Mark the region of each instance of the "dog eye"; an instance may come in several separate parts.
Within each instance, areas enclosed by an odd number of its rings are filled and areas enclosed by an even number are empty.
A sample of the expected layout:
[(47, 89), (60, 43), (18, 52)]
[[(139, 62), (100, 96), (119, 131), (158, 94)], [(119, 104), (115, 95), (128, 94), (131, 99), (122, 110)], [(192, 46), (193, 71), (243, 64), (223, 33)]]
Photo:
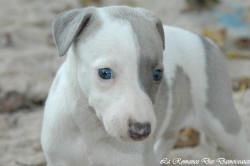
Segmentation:
[(162, 77), (162, 71), (160, 69), (156, 69), (153, 74), (153, 80), (156, 81), (160, 81)]
[(99, 69), (99, 73), (98, 71), (99, 76), (103, 79), (111, 79), (112, 77), (112, 70), (109, 68), (103, 68)]

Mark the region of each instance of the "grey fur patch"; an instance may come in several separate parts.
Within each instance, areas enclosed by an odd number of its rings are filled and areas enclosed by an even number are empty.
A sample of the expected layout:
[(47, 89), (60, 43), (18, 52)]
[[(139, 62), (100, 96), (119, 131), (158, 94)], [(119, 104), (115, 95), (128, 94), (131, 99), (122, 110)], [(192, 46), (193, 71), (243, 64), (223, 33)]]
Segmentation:
[(98, 20), (96, 16), (96, 9), (92, 7), (88, 7), (90, 8), (76, 9), (70, 10), (59, 14), (56, 17), (53, 24), (53, 34), (54, 40), (58, 50), (60, 56), (66, 55), (65, 54), (71, 45), (76, 39), (83, 38), (85, 39), (92, 34), (97, 31), (100, 27), (101, 21)]
[(240, 130), (242, 124), (239, 115), (236, 110), (232, 98), (232, 90), (231, 81), (227, 72), (225, 63), (223, 57), (222, 53), (210, 42), (204, 37), (200, 37), (203, 44), (206, 55), (206, 64), (207, 62), (206, 70), (208, 78), (208, 82), (207, 97), (208, 101), (206, 105), (211, 112), (214, 117), (220, 121), (224, 128), (226, 132), (233, 134), (237, 134)]
[(157, 123), (156, 132), (155, 130), (156, 135), (161, 128), (160, 126), (162, 125), (164, 121), (168, 110), (165, 109), (168, 107), (169, 94), (168, 91), (169, 88), (167, 84), (167, 81), (163, 78), (160, 84), (157, 92), (154, 98), (155, 98), (154, 105), (155, 114), (157, 118)]
[(190, 79), (186, 73), (184, 71), (182, 67), (178, 66), (177, 65), (175, 76), (175, 78), (173, 82), (173, 86), (171, 87), (172, 91), (172, 102), (173, 113), (169, 124), (170, 124), (172, 128), (178, 127), (180, 123), (181, 122), (190, 114), (193, 108), (193, 103), (191, 91), (191, 84)]
[(162, 25), (160, 20), (148, 11), (140, 8), (118, 7), (112, 7), (108, 8), (108, 11), (113, 18), (128, 21), (131, 25), (132, 28), (135, 33), (139, 46), (140, 55), (140, 59), (138, 60), (139, 64), (139, 80), (142, 88), (151, 98), (154, 102), (154, 96), (157, 90), (156, 85), (157, 87), (160, 85), (153, 81), (153, 73), (156, 68), (162, 66), (162, 60), (164, 45), (164, 33)]

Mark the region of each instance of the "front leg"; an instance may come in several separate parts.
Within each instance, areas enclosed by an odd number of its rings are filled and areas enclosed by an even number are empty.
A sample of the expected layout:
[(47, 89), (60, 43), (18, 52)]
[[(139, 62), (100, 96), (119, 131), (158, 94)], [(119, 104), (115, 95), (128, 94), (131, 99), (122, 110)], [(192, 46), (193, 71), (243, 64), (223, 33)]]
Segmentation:
[(144, 166), (155, 166), (159, 165), (159, 161), (160, 162), (157, 157), (155, 153), (154, 152), (154, 143), (153, 139), (149, 138), (146, 141), (145, 139), (145, 143), (143, 156)]
[(159, 164), (161, 160), (166, 157), (167, 154), (171, 151), (175, 144), (178, 136), (178, 130), (166, 130), (164, 134), (162, 136), (156, 143), (154, 147), (159, 163), (158, 161)]
[(110, 144), (107, 144), (107, 142), (112, 142), (113, 140), (112, 141), (108, 140), (104, 141), (105, 142), (95, 144), (90, 147), (91, 150), (87, 153), (87, 157), (89, 162), (89, 166), (128, 166), (133, 165), (140, 166), (144, 166), (142, 152), (137, 151), (136, 149), (140, 149), (142, 147), (137, 147), (133, 144), (128, 143), (114, 142)]

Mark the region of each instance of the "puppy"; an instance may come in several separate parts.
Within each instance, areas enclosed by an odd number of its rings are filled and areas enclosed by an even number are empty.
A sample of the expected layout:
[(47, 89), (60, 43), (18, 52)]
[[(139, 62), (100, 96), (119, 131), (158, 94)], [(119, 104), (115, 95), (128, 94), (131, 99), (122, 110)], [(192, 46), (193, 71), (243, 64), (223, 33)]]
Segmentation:
[[(67, 56), (65, 61), (60, 68), (53, 82), (46, 102), (42, 130), (41, 142), (48, 166), (128, 166), (132, 165), (141, 166), (151, 166), (160, 165), (159, 158), (164, 157), (175, 141), (178, 130), (185, 125), (189, 124), (196, 128), (205, 132), (227, 151), (233, 158), (242, 159), (250, 158), (247, 140), (238, 114), (235, 110), (232, 99), (230, 86), (228, 77), (221, 54), (218, 49), (211, 41), (192, 33), (173, 27), (163, 26), (160, 20), (150, 12), (144, 9), (116, 6), (100, 8), (91, 7), (67, 11), (57, 15), (53, 25), (53, 36), (60, 56)], [(238, 143), (234, 144), (236, 138)]]

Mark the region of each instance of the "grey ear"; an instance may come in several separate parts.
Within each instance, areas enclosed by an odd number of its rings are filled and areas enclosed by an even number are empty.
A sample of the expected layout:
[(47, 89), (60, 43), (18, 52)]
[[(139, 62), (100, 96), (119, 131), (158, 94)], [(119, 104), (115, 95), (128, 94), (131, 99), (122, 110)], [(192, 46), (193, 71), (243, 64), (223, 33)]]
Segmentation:
[(77, 36), (87, 27), (89, 20), (90, 20), (93, 13), (94, 8), (90, 7), (92, 8), (76, 9), (64, 12), (56, 16), (56, 17), (53, 23), (53, 29), (52, 34), (60, 56), (63, 56), (68, 50), (70, 46)]
[(163, 47), (164, 50), (165, 48), (165, 38), (163, 26), (161, 21), (159, 19), (156, 24), (156, 26), (157, 30), (160, 35), (162, 41)]

